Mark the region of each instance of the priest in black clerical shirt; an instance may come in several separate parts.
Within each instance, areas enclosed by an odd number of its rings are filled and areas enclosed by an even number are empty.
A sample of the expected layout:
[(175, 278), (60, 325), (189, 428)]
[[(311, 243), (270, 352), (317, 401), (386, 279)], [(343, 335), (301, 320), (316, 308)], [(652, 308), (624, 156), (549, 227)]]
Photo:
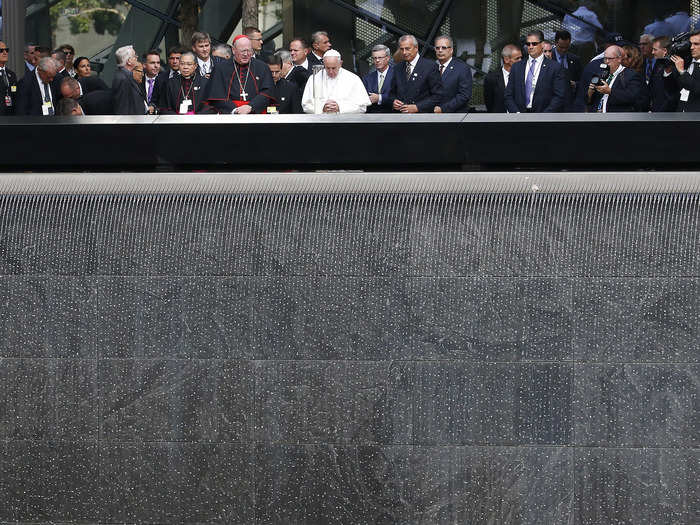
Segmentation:
[(161, 114), (200, 114), (209, 112), (209, 107), (204, 100), (204, 93), (208, 80), (200, 75), (195, 53), (187, 51), (181, 54), (179, 64), (179, 73), (168, 80), (165, 86), (165, 95), (161, 100), (162, 107), (160, 109)]
[(245, 35), (239, 35), (234, 39), (233, 46), (234, 61), (218, 63), (212, 77), (208, 82), (206, 100), (218, 113), (257, 114), (265, 113), (268, 105), (271, 100), (274, 83), (268, 66), (260, 60), (254, 59), (251, 42)]

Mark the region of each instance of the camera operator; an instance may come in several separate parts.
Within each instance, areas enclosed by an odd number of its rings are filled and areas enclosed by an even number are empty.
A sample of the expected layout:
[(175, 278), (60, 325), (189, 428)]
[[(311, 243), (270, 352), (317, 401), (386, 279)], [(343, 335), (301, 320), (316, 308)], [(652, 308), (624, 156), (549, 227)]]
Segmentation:
[(599, 82), (595, 83), (591, 82), (588, 87), (587, 100), (591, 110), (604, 113), (613, 112), (636, 112), (635, 105), (642, 87), (642, 78), (637, 72), (630, 68), (626, 68), (621, 64), (623, 49), (615, 44), (605, 50), (604, 61), (609, 67), (609, 74), (607, 79), (600, 78)]
[(677, 76), (681, 89), (680, 94), (680, 101), (678, 107), (678, 111), (683, 112), (696, 112), (700, 111), (700, 31), (694, 31), (689, 37), (692, 61), (686, 70), (685, 60), (682, 57), (675, 55), (670, 56), (677, 70), (673, 73)]
[(652, 55), (656, 62), (654, 66), (649, 80), (648, 89), (651, 102), (650, 108), (651, 112), (676, 112), (679, 97), (680, 87), (677, 76), (673, 74), (674, 65), (668, 57), (668, 49), (671, 42), (668, 37), (663, 36), (653, 39), (652, 44)]

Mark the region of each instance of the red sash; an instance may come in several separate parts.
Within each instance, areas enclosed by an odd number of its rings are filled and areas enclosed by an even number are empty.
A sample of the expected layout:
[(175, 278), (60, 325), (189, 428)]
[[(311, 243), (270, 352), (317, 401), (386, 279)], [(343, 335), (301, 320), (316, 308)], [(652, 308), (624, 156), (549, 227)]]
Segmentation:
[(232, 101), (236, 107), (240, 107), (245, 105), (249, 105), (249, 102), (251, 101), (234, 100)]

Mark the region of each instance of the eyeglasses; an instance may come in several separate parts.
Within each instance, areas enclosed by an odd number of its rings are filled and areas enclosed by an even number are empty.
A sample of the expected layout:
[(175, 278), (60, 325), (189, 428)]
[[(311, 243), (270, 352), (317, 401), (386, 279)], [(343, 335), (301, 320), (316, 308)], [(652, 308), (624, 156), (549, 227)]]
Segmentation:
[(0, 53), (4, 52), (8, 52), (9, 54), (10, 48), (0, 48)]
[(61, 51), (65, 52), (64, 53), (64, 54), (69, 55), (73, 55), (73, 52), (69, 50), (65, 49)]
[(537, 41), (539, 42), (527, 42), (524, 44), (528, 47), (531, 47), (536, 46), (541, 44), (541, 42)]
[(253, 51), (250, 49), (242, 49), (244, 50), (239, 50), (239, 53), (242, 55), (253, 54)]
[(435, 49), (438, 50), (445, 50), (450, 49), (453, 47), (451, 46), (435, 46)]

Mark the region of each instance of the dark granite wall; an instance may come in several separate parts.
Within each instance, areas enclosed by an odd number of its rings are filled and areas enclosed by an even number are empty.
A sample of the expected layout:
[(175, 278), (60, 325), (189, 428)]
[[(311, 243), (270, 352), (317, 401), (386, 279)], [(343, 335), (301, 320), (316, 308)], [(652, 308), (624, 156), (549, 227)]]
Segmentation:
[(199, 193), (122, 195), (114, 192), (24, 195), (14, 186), (0, 201), (0, 522), (387, 524), (697, 524), (700, 513), (700, 386), (699, 299), (700, 200), (694, 192), (494, 193), (472, 190), (466, 174), (462, 193), (404, 194), (274, 194)]

